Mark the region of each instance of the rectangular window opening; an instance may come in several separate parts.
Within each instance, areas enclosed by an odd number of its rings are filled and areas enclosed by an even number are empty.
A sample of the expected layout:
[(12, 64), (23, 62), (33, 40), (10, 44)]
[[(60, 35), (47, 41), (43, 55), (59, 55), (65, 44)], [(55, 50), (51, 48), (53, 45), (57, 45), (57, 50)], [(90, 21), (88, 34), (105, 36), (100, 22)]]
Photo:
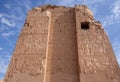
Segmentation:
[(81, 22), (81, 29), (86, 30), (90, 29), (89, 28), (89, 22)]

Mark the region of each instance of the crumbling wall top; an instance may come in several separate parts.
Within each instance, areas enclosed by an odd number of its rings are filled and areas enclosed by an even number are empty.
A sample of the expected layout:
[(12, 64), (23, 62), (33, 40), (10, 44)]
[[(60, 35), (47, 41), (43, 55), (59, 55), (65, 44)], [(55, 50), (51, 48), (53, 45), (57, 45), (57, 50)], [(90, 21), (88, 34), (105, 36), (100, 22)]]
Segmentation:
[(93, 14), (91, 10), (90, 12), (90, 9), (85, 5), (75, 5), (75, 7), (76, 9), (84, 11), (84, 14), (86, 12), (87, 13), (93, 17)]

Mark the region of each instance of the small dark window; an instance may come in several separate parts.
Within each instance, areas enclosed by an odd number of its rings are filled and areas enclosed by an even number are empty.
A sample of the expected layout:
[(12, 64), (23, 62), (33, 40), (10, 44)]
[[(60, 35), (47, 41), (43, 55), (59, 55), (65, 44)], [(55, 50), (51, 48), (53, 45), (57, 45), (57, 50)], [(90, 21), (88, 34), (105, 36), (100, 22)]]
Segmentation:
[(88, 30), (89, 28), (89, 22), (81, 22), (81, 29)]
[(28, 27), (29, 27), (29, 23), (25, 23), (25, 26)]

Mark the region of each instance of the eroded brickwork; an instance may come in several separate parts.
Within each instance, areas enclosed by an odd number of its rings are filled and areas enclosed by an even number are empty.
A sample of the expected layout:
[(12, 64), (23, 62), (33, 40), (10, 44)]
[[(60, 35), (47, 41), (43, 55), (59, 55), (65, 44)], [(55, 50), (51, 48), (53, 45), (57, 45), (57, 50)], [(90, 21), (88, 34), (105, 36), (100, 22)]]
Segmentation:
[(95, 21), (91, 11), (85, 6), (83, 5), (77, 5), (74, 7), (65, 7), (57, 6), (45, 5), (43, 6), (37, 7), (29, 11), (28, 15), (23, 28), (20, 35), (13, 54), (8, 70), (4, 79), (4, 82), (120, 82), (120, 74), (119, 67), (118, 65), (111, 46), (102, 26), (99, 21)]

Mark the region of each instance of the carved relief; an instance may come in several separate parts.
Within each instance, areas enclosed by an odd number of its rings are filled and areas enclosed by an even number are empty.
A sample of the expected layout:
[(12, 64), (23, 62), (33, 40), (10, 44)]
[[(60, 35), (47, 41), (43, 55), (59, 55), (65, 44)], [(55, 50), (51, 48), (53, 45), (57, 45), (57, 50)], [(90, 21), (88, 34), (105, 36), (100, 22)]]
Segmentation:
[(108, 71), (109, 69), (109, 74), (114, 75), (115, 73), (116, 72), (113, 73), (112, 69), (113, 71), (114, 67), (109, 61), (107, 62), (108, 61), (103, 62), (99, 62), (101, 61), (96, 58), (89, 57), (91, 58), (83, 58), (80, 62), (81, 64), (82, 72), (86, 74), (91, 73), (104, 72)]
[(106, 44), (104, 41), (103, 39), (102, 41), (103, 37), (102, 36), (98, 36), (98, 39), (94, 40), (86, 40), (83, 38), (81, 38), (81, 41), (79, 43), (79, 48), (81, 55), (97, 55), (99, 52), (99, 56), (100, 55), (106, 54), (107, 51), (105, 50), (107, 49)]
[[(47, 5), (49, 6), (43, 6), (35, 8), (31, 11), (29, 13), (27, 17), (27, 19), (16, 46), (8, 71), (4, 80), (6, 82), (60, 82), (80, 82), (78, 81), (85, 82), (97, 82), (99, 78), (100, 79), (104, 79), (108, 80), (105, 82), (111, 82), (115, 80), (113, 79), (120, 79), (120, 74), (119, 76), (117, 67), (118, 68), (114, 57), (113, 59), (113, 53), (111, 50), (109, 42), (100, 22), (95, 22), (92, 12), (85, 6), (75, 6), (75, 8), (70, 8), (53, 6)], [(89, 29), (85, 30), (80, 30), (81, 28), (81, 22), (90, 22)], [(100, 78), (102, 74), (105, 78)], [(103, 82), (105, 81), (101, 81), (99, 82)], [(80, 70), (77, 69), (79, 68)], [(87, 79), (88, 81), (85, 80)], [(95, 81), (90, 81), (93, 80)]]
[(11, 78), (14, 77), (15, 74), (21, 73), (22, 75), (22, 73), (29, 74), (31, 76), (36, 76), (40, 75), (44, 73), (44, 69), (45, 69), (43, 65), (42, 61), (39, 57), (41, 56), (36, 57), (38, 56), (34, 57), (36, 56), (24, 56), (26, 57), (22, 57), (16, 58), (14, 57), (12, 60), (12, 65), (10, 66), (11, 68), (7, 74), (7, 78)]
[(82, 59), (81, 62), (82, 67), (83, 65), (83, 70), (82, 68), (83, 73), (97, 73), (95, 72), (99, 71), (99, 66), (100, 66), (96, 59), (94, 58), (85, 58), (87, 59)]

